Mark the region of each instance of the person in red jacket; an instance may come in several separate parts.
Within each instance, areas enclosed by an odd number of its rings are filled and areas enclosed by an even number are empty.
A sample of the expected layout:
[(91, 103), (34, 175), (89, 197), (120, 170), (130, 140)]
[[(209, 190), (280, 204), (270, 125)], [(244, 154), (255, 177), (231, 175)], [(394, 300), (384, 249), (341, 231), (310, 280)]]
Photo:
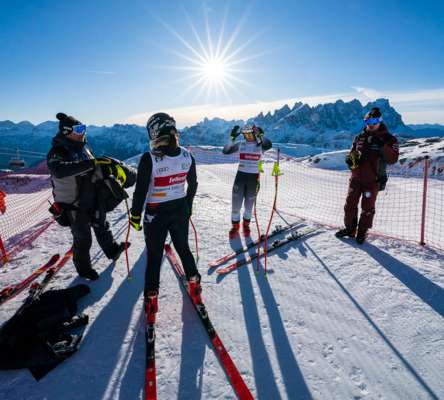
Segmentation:
[[(379, 191), (384, 190), (387, 180), (386, 165), (396, 163), (399, 155), (399, 146), (396, 137), (390, 134), (384, 122), (379, 108), (374, 107), (364, 116), (365, 127), (362, 132), (355, 137), (350, 151), (346, 158), (346, 162), (351, 170), (348, 193), (344, 209), (344, 223), (345, 227), (336, 233), (336, 237), (356, 237), (357, 244), (364, 244), (367, 232), (372, 226), (375, 210), (376, 199)], [(358, 222), (358, 204), (362, 196), (361, 205), (362, 210)]]
[(6, 212), (6, 207), (5, 200), (6, 194), (1, 189), (0, 191), (0, 213), (3, 214)]

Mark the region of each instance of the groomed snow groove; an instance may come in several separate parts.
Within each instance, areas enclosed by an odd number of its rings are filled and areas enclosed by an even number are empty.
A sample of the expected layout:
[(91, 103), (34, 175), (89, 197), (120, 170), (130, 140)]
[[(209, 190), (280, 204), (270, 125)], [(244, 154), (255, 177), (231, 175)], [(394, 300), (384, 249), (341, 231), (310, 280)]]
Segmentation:
[[(202, 275), (203, 297), (213, 323), (254, 397), (260, 399), (444, 399), (442, 372), (444, 365), (444, 287), (443, 253), (398, 240), (372, 237), (362, 248), (351, 241), (335, 239), (332, 230), (323, 227), (317, 233), (269, 254), (267, 280), (262, 274), (256, 275), (251, 264), (223, 277), (206, 268), (209, 262), (231, 251), (227, 236), (230, 214), (231, 187), (234, 170), (230, 165), (199, 165), (198, 170), (199, 187), (192, 218), (200, 234), (199, 269)], [(95, 399), (141, 399), (144, 382), (144, 353), (142, 291), (145, 262), (145, 246), (142, 233), (131, 231), (130, 257), (133, 279), (127, 280), (124, 256), (115, 264), (105, 258), (95, 242), (91, 251), (94, 267), (102, 274), (98, 281), (89, 284), (93, 292), (81, 302), (81, 306), (91, 319), (78, 353), (50, 373), (37, 384), (26, 370), (0, 372), (0, 399), (54, 400)], [(235, 396), (190, 303), (184, 295), (170, 265), (163, 261), (156, 344), (158, 399), (231, 399)], [(21, 280), (54, 253), (64, 253), (72, 243), (69, 231), (52, 224), (33, 244), (0, 270), (1, 287)], [(258, 205), (258, 217), (262, 227), (267, 222), (271, 206), (266, 193), (272, 193), (272, 185), (264, 181)], [(122, 241), (127, 227), (126, 211), (123, 205), (108, 216), (113, 230)], [(63, 288), (80, 282), (71, 263), (60, 271), (52, 287)], [(23, 293), (0, 308), (0, 323), (11, 316), (25, 298)], [(278, 208), (283, 212), (292, 208), (311, 214), (310, 205), (279, 197)], [(286, 216), (292, 223), (298, 220), (288, 212)]]

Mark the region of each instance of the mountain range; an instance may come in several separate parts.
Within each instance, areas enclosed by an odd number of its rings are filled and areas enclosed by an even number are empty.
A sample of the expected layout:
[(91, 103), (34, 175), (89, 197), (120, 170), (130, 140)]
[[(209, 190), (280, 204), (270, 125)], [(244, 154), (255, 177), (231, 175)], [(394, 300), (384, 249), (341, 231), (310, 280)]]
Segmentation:
[[(363, 106), (357, 99), (347, 102), (339, 100), (334, 103), (322, 104), (313, 107), (299, 102), (292, 106), (286, 105), (272, 112), (262, 113), (245, 121), (241, 120), (228, 121), (220, 118), (206, 119), (196, 124), (181, 130), (181, 145), (221, 145), (226, 142), (233, 125), (254, 124), (263, 128), (272, 141), (283, 143), (300, 143), (318, 148), (335, 150), (349, 147), (352, 139), (363, 127), (362, 118), (369, 109), (376, 106), (382, 110), (384, 120), (390, 131), (396, 134), (402, 141), (417, 137), (444, 136), (444, 125), (415, 125), (409, 126), (404, 123), (400, 114), (392, 107), (387, 99), (379, 99)], [(0, 121), (0, 168), (6, 168), (9, 160), (11, 149), (20, 148), (22, 157), (31, 165), (44, 157), (50, 147), (52, 138), (57, 132), (58, 122), (48, 121), (35, 125), (27, 121), (16, 123), (9, 121)], [(145, 127), (131, 124), (116, 124), (111, 127), (88, 125), (88, 141), (97, 156), (104, 154), (121, 159), (126, 159), (148, 149), (148, 140)], [(27, 153), (29, 151), (35, 152), (35, 154)]]

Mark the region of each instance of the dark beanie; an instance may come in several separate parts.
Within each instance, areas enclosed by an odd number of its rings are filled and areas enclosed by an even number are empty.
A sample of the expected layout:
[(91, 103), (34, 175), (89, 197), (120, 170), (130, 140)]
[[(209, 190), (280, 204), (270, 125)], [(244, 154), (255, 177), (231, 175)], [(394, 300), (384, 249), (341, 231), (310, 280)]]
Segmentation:
[(380, 110), (378, 107), (374, 107), (369, 111), (368, 111), (364, 118), (366, 120), (372, 118), (380, 118), (382, 115)]
[(56, 117), (59, 121), (59, 130), (63, 135), (67, 135), (71, 133), (72, 132), (72, 128), (74, 125), (78, 125), (82, 123), (75, 118), (71, 116), (67, 116), (66, 114), (62, 113), (57, 113)]

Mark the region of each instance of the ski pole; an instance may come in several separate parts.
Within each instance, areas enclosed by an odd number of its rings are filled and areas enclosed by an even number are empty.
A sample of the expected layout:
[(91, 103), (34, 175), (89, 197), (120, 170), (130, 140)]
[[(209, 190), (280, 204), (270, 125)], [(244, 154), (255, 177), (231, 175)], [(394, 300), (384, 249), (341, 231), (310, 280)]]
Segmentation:
[(9, 257), (8, 253), (7, 253), (0, 235), (0, 260), (2, 263), (2, 265), (4, 265), (9, 261)]
[(199, 260), (199, 255), (198, 238), (197, 231), (193, 222), (190, 216), (190, 222), (193, 229), (195, 238), (196, 254), (196, 264), (198, 264)]
[(129, 238), (131, 225), (130, 220), (130, 213), (127, 199), (125, 197), (125, 204), (127, 212), (128, 220), (128, 226), (125, 241), (125, 252), (126, 264), (127, 268), (128, 280), (131, 280), (131, 275), (129, 267), (128, 245)]
[(277, 158), (274, 164), (272, 174), (275, 178), (275, 192), (272, 209), (270, 217), (265, 235), (264, 242), (264, 274), (267, 275), (267, 250), (268, 236), (274, 214), (276, 210), (277, 197), (278, 191), (278, 178), (282, 174), (279, 167), (280, 149), (279, 147), (277, 150)]
[(287, 226), (291, 226), (291, 225), (281, 214), (276, 207), (275, 212), (282, 220)]
[(256, 274), (260, 273), (259, 272), (259, 262), (260, 254), (261, 240), (261, 236), (260, 229), (257, 216), (257, 212), (256, 208), (257, 200), (258, 193), (260, 189), (260, 172), (259, 172), (257, 177), (256, 194), (254, 202), (254, 214), (257, 231), (258, 237), (257, 255), (256, 264)]

